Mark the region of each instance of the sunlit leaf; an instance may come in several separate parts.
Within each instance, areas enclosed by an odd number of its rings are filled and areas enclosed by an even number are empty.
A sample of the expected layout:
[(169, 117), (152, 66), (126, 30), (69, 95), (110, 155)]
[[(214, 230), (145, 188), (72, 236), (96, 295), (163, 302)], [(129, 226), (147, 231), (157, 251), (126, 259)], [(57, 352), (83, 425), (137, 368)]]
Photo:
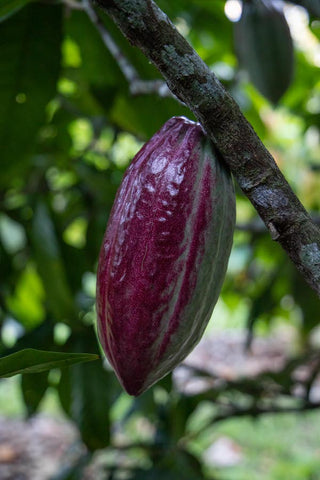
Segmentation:
[(10, 377), (20, 373), (37, 373), (49, 370), (53, 368), (61, 368), (79, 363), (86, 362), (98, 359), (98, 355), (83, 353), (65, 353), (44, 351), (33, 349), (25, 349), (7, 356), (0, 358), (0, 378)]
[(7, 305), (12, 313), (25, 327), (30, 328), (34, 327), (40, 323), (44, 318), (45, 313), (43, 303), (45, 295), (41, 281), (33, 265), (28, 265), (26, 269), (22, 273), (16, 285), (14, 295), (7, 298)]

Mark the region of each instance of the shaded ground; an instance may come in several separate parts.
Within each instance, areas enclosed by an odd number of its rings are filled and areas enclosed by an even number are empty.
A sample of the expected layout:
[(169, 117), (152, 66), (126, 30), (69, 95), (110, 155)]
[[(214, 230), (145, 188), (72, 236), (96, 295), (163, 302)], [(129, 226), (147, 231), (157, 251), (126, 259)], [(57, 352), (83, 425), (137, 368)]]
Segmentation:
[[(18, 420), (0, 418), (0, 480), (45, 480), (50, 478), (54, 472), (56, 472), (68, 450), (70, 458), (72, 454), (72, 446), (78, 438), (76, 430), (68, 423), (46, 417), (40, 415), (26, 422)], [(75, 447), (74, 454), (78, 454), (79, 447)]]

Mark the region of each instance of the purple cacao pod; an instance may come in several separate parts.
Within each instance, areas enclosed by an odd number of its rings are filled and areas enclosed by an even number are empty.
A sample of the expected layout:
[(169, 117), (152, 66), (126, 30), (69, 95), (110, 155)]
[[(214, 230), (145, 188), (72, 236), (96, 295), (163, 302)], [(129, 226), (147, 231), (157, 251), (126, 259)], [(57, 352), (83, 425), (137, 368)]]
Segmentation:
[(97, 299), (98, 333), (101, 344), (121, 383), (129, 394), (138, 395), (168, 373), (187, 356), (201, 338), (219, 295), (226, 270), (232, 243), (235, 218), (235, 196), (231, 175), (222, 164), (211, 144), (205, 136), (200, 125), (182, 117), (172, 117), (144, 146), (134, 158), (125, 175), (116, 197), (100, 252), (97, 281)]

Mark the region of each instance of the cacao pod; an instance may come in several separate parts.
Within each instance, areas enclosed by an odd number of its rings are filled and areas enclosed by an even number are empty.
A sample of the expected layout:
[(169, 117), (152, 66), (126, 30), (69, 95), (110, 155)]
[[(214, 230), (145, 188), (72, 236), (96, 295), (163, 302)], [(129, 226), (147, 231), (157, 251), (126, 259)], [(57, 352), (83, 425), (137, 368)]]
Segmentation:
[(260, 93), (273, 103), (276, 104), (288, 88), (292, 80), (294, 63), (293, 50), (293, 44), (288, 24), (282, 11), (278, 4), (272, 0), (249, 0), (243, 3), (243, 8), (240, 20), (234, 24), (234, 28), (236, 47), (236, 51), (240, 64), (248, 73), (251, 81)]
[(173, 117), (144, 146), (134, 158), (125, 175), (116, 197), (100, 252), (97, 279), (97, 323), (100, 342), (122, 385), (129, 394), (139, 395), (180, 363), (199, 341), (210, 318), (224, 279), (232, 243), (235, 218), (235, 196), (231, 176), (220, 160), (212, 145), (205, 136), (200, 125), (182, 117)]

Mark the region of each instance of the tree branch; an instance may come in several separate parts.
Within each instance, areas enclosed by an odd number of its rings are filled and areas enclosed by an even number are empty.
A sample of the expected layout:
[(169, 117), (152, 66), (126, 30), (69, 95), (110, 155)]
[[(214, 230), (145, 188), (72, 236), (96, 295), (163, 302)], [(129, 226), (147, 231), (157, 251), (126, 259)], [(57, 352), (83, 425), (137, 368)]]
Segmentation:
[(296, 406), (290, 406), (284, 407), (276, 405), (272, 405), (268, 407), (260, 407), (256, 405), (250, 406), (246, 408), (238, 408), (230, 409), (224, 413), (219, 414), (213, 418), (211, 422), (207, 425), (206, 425), (205, 429), (212, 425), (231, 418), (247, 416), (254, 417), (262, 415), (269, 414), (299, 413), (312, 410), (319, 409), (320, 407), (320, 402), (304, 402), (300, 405)]
[(226, 408), (224, 412), (218, 413), (207, 423), (197, 430), (187, 434), (179, 440), (179, 444), (184, 445), (186, 444), (195, 438), (197, 438), (215, 424), (234, 418), (249, 417), (253, 418), (259, 416), (271, 414), (272, 415), (276, 414), (301, 413), (315, 410), (320, 408), (320, 402), (301, 401), (300, 405), (286, 406), (275, 405), (261, 406), (254, 404), (247, 407), (234, 406), (229, 408)]
[(314, 223), (289, 186), (273, 159), (241, 112), (238, 106), (207, 66), (176, 29), (172, 23), (152, 0), (95, 0), (96, 3), (108, 13), (132, 44), (140, 48), (163, 75), (171, 91), (191, 109), (223, 156), (243, 191), (251, 201), (271, 233), (272, 238), (281, 244), (311, 287), (320, 295), (320, 231)]
[(161, 97), (173, 96), (166, 83), (162, 80), (142, 80), (134, 67), (125, 56), (110, 34), (92, 6), (89, 0), (82, 0), (82, 9), (85, 10), (88, 16), (99, 32), (104, 43), (113, 57), (116, 61), (121, 71), (129, 84), (130, 93), (133, 95), (150, 94), (155, 93)]

